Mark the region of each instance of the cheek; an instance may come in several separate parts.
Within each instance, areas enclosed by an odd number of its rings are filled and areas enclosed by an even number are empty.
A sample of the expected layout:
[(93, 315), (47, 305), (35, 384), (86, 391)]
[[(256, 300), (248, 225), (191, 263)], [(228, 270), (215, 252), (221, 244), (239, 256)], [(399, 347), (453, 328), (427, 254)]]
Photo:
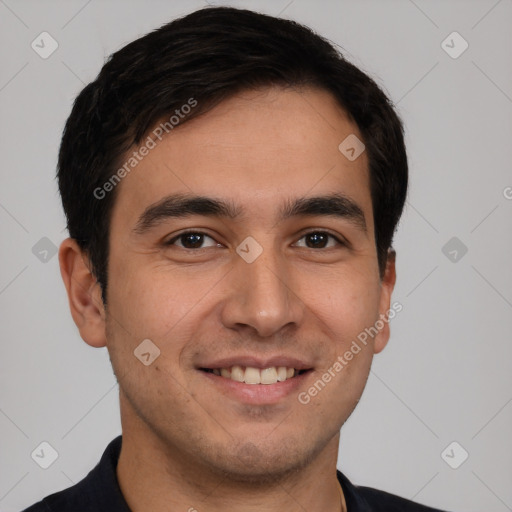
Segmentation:
[(163, 266), (150, 266), (141, 264), (131, 266), (131, 272), (128, 265), (112, 273), (110, 281), (111, 312), (115, 318), (119, 318), (128, 329), (139, 337), (162, 340), (168, 334), (175, 330), (181, 330), (186, 326), (188, 316), (201, 302), (210, 287), (203, 274), (200, 280), (198, 273), (194, 274)]
[[(113, 364), (118, 366), (120, 371), (135, 366), (132, 370), (152, 375), (154, 387), (161, 381), (163, 390), (169, 387), (185, 389), (187, 376), (183, 373), (184, 358), (190, 357), (191, 341), (197, 338), (198, 329), (211, 322), (211, 312), (207, 307), (215, 293), (215, 284), (221, 279), (213, 273), (189, 272), (163, 265), (156, 266), (142, 265), (133, 265), (130, 272), (127, 264), (123, 270), (116, 270), (110, 277), (110, 307), (108, 342)], [(142, 368), (138, 360), (134, 356), (134, 350), (147, 338), (157, 347), (160, 355), (151, 366)], [(161, 371), (154, 375), (160, 364)]]
[[(376, 279), (370, 279), (371, 273), (359, 273), (355, 271), (350, 272), (340, 272), (328, 279), (323, 280), (321, 286), (316, 288), (316, 292), (308, 292), (308, 305), (314, 313), (336, 336), (337, 349), (342, 351), (346, 343), (355, 338), (366, 328), (374, 324), (379, 315), (380, 282)], [(314, 290), (314, 286), (308, 286), (306, 282), (303, 290)]]

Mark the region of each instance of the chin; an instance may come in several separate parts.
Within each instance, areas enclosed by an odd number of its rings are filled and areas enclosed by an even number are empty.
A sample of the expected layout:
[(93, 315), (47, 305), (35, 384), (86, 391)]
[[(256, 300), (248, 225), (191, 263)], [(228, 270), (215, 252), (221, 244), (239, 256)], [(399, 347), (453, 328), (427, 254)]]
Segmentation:
[(283, 481), (290, 475), (295, 473), (310, 463), (321, 449), (316, 451), (313, 446), (306, 446), (297, 439), (286, 439), (275, 443), (263, 442), (258, 444), (245, 440), (233, 445), (228, 449), (224, 447), (211, 457), (212, 463), (216, 470), (232, 482), (268, 485)]

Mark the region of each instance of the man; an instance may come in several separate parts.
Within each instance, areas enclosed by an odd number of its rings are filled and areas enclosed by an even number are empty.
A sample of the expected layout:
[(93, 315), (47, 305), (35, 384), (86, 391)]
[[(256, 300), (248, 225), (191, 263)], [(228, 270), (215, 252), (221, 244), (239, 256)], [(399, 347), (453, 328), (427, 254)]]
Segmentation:
[(94, 347), (107, 347), (119, 385), (123, 435), (111, 442), (97, 467), (77, 485), (47, 497), (27, 511), (257, 511), (430, 511), (435, 510), (378, 490), (355, 486), (336, 468), (340, 429), (355, 407), (363, 391), (374, 355), (384, 349), (390, 334), (388, 322), (399, 306), (390, 302), (396, 278), (392, 241), (407, 192), (407, 163), (402, 126), (388, 99), (371, 79), (340, 56), (328, 42), (294, 22), (233, 8), (207, 8), (182, 17), (115, 52), (96, 79), (79, 94), (64, 131), (59, 157), (58, 179), (70, 236), (60, 246), (59, 259), (72, 315), (85, 342)]

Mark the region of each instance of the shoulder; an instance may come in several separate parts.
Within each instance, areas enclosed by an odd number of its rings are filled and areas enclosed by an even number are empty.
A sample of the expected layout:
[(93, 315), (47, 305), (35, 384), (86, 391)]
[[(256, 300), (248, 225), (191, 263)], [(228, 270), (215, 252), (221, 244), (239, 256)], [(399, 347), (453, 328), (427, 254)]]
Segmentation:
[(47, 505), (42, 501), (41, 501), (23, 510), (22, 512), (52, 512), (48, 505)]
[(91, 470), (87, 476), (75, 485), (47, 496), (41, 501), (26, 508), (21, 512), (130, 512), (119, 487), (116, 474), (116, 468), (123, 438), (119, 436), (108, 445), (97, 465)]
[(28, 508), (21, 512), (92, 512), (97, 510), (90, 498), (92, 492), (97, 489), (92, 480), (90, 474), (84, 479), (75, 485), (47, 496), (42, 500), (32, 505)]
[(87, 501), (87, 493), (84, 493), (81, 489), (76, 486), (71, 487), (45, 497), (42, 501), (38, 502), (23, 510), (22, 512), (89, 512), (94, 510)]
[(337, 470), (337, 476), (344, 493), (347, 507), (350, 512), (446, 512), (441, 510), (429, 507), (381, 490), (368, 487), (355, 485), (341, 472)]
[(395, 495), (376, 489), (367, 487), (357, 486), (358, 491), (361, 495), (366, 500), (372, 511), (379, 512), (386, 512), (390, 511), (397, 512), (445, 512), (441, 510), (429, 507)]

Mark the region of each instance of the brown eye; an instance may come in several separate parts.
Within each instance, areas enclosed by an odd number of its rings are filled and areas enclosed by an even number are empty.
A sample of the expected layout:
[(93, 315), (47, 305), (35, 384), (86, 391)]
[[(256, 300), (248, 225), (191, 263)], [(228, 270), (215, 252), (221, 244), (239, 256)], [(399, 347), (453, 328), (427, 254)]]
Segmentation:
[(306, 238), (308, 247), (317, 248), (324, 248), (326, 245), (328, 241), (329, 236), (324, 233), (311, 233), (313, 234), (309, 234), (304, 238)]
[(171, 246), (174, 245), (181, 247), (185, 249), (199, 249), (204, 248), (203, 244), (204, 244), (207, 239), (211, 240), (214, 243), (205, 247), (213, 247), (218, 245), (213, 238), (201, 232), (190, 231), (190, 232), (181, 233), (181, 234), (168, 241), (165, 245)]
[[(299, 244), (299, 246), (304, 247), (316, 249), (322, 249), (331, 247), (335, 247), (337, 245), (344, 245), (338, 238), (331, 234), (326, 232), (319, 231), (316, 231), (305, 234), (300, 240), (306, 240), (304, 245)], [(328, 245), (331, 240), (335, 241), (334, 245)]]

